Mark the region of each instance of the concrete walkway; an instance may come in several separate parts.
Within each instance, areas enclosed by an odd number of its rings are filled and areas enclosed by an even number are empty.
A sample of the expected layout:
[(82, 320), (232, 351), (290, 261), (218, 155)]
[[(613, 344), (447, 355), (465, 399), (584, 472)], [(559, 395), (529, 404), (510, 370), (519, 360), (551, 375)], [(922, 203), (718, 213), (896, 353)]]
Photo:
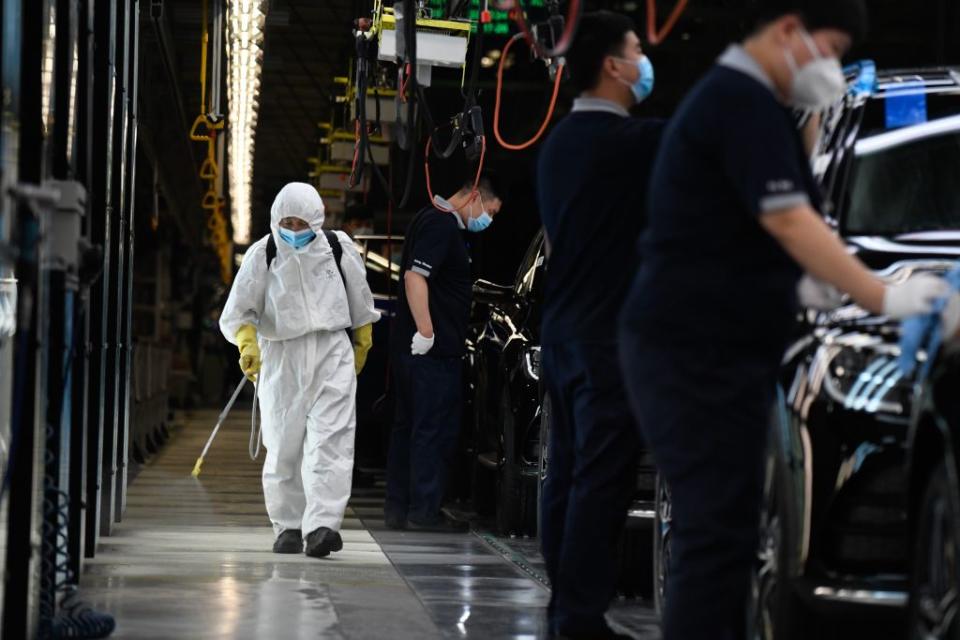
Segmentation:
[(113, 536), (102, 540), (96, 559), (89, 561), (81, 581), (82, 598), (117, 618), (118, 628), (113, 637), (122, 639), (317, 638), (437, 638), (442, 636), (418, 599), (350, 509), (343, 527), (344, 550), (325, 560), (271, 554), (273, 535), (264, 509), (260, 480), (260, 463), (251, 462), (247, 453), (250, 414), (238, 409), (224, 425), (205, 462), (199, 480), (189, 474), (218, 416), (215, 411), (198, 411), (182, 418), (168, 446), (140, 472), (130, 489), (128, 509)]

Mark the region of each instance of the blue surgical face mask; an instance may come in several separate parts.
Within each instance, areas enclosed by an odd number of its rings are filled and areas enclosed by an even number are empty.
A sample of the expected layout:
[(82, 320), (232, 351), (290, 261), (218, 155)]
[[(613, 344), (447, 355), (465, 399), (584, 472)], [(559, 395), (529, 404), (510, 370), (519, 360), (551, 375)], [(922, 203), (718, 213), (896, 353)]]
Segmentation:
[(477, 233), (486, 230), (492, 222), (492, 217), (484, 210), (478, 218), (469, 218), (467, 229), (471, 232)]
[(279, 227), (279, 234), (282, 240), (295, 249), (300, 249), (306, 246), (316, 238), (315, 232), (310, 229), (308, 229), (297, 232), (281, 227)]
[(651, 95), (654, 89), (655, 81), (655, 74), (653, 64), (645, 54), (641, 58), (634, 62), (626, 59), (617, 58), (626, 63), (636, 64), (639, 73), (638, 78), (634, 83), (627, 85), (629, 86), (637, 104), (641, 103)]
[(478, 233), (487, 229), (493, 221), (492, 216), (489, 215), (484, 206), (482, 197), (478, 193), (477, 195), (481, 209), (481, 215), (475, 218), (469, 217), (467, 224), (467, 229), (469, 232)]

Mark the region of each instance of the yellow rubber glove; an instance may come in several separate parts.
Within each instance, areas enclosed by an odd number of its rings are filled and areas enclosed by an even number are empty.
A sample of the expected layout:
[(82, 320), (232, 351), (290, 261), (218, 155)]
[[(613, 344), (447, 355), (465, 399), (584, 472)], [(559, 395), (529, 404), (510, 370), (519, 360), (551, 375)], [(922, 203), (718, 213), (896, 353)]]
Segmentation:
[(261, 355), (257, 339), (257, 334), (256, 327), (252, 325), (243, 325), (238, 331), (236, 335), (237, 344), (241, 355), (240, 361), (240, 367), (244, 375), (251, 381), (256, 381), (257, 375), (260, 371), (261, 365)]
[(355, 368), (357, 376), (363, 370), (369, 350), (373, 347), (372, 324), (367, 324), (353, 331), (353, 337), (355, 356)]

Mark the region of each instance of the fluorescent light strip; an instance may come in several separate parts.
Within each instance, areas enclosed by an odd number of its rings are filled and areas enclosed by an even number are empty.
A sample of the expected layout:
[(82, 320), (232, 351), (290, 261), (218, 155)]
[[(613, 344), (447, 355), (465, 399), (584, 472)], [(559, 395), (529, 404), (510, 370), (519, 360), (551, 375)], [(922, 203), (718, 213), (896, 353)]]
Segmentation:
[(231, 220), (233, 228), (233, 239), (236, 244), (246, 245), (250, 243), (251, 225), (251, 203), (254, 144), (258, 113), (263, 40), (264, 34), (265, 8), (261, 0), (228, 0), (228, 40), (227, 44), (228, 72), (229, 135), (228, 139), (229, 175), (231, 198)]

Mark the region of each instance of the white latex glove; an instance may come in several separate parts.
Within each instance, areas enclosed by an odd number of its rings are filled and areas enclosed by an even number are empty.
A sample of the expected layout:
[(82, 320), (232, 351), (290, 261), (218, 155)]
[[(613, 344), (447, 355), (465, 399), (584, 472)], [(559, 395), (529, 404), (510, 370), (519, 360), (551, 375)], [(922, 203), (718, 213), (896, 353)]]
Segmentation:
[(435, 336), (428, 338), (425, 337), (418, 332), (416, 332), (412, 339), (411, 348), (411, 355), (425, 355), (431, 350), (434, 345), (435, 340)]
[(844, 295), (835, 287), (811, 276), (804, 275), (797, 287), (798, 300), (801, 307), (821, 311), (830, 311), (838, 308), (844, 304)]
[(949, 296), (952, 290), (949, 284), (943, 278), (927, 274), (918, 274), (899, 284), (889, 285), (886, 290), (884, 300), (884, 314), (893, 319), (901, 320), (913, 316), (931, 313), (936, 300)]

